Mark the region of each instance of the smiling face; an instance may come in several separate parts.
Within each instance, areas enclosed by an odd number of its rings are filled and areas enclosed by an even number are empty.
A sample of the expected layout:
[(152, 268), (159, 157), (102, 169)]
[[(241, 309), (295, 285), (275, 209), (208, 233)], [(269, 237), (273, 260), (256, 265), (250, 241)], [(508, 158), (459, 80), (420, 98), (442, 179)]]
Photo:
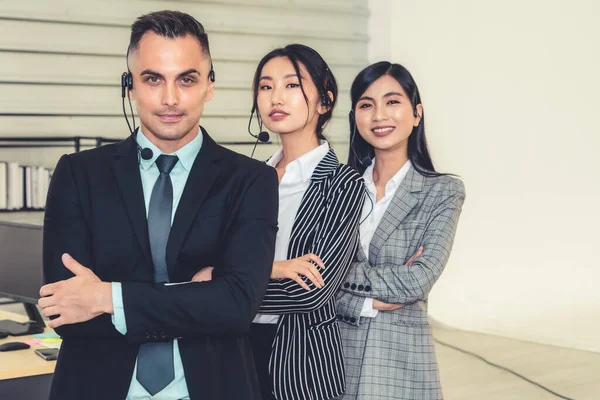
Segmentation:
[(213, 97), (214, 87), (208, 76), (210, 69), (210, 59), (208, 54), (204, 52), (197, 39), (190, 35), (173, 39), (162, 37), (149, 30), (141, 39), (138, 49), (129, 55), (130, 67), (133, 77), (133, 90), (131, 91), (141, 123), (141, 129), (155, 145), (163, 150), (167, 149), (172, 152), (182, 147), (194, 138), (198, 133), (199, 123), (204, 107), (204, 103)]
[(356, 126), (362, 138), (378, 151), (403, 151), (406, 155), (408, 139), (414, 127), (418, 126), (422, 113), (421, 103), (417, 105), (418, 116), (414, 116), (414, 110), (409, 97), (396, 79), (389, 75), (383, 75), (369, 86), (359, 99), (355, 109)]
[[(300, 78), (297, 74), (291, 61), (286, 57), (275, 57), (265, 63), (260, 74), (256, 101), (260, 117), (266, 127), (273, 132), (282, 135), (298, 132), (305, 132), (311, 135), (315, 134), (319, 115), (326, 112), (327, 108), (321, 105), (318, 91), (305, 67), (299, 62)], [(300, 84), (301, 79), (304, 90), (304, 95)]]

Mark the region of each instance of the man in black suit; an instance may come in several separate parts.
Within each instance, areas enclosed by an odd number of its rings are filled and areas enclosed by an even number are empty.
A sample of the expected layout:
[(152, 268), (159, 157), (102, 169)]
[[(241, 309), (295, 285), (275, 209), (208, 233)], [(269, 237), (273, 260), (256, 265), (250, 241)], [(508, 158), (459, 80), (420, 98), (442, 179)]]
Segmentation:
[[(259, 392), (247, 332), (265, 292), (273, 261), (277, 222), (277, 177), (274, 169), (218, 146), (199, 124), (205, 102), (212, 98), (214, 78), (207, 37), (201, 24), (188, 14), (166, 11), (143, 15), (133, 24), (128, 57), (132, 82), (127, 93), (135, 100), (141, 126), (132, 136), (120, 143), (62, 157), (56, 167), (49, 190), (44, 225), (44, 271), (47, 284), (41, 288), (39, 305), (63, 340), (51, 390), (51, 399), (69, 400), (120, 399), (259, 399)], [(211, 281), (190, 282), (193, 276), (206, 266), (214, 266)]]

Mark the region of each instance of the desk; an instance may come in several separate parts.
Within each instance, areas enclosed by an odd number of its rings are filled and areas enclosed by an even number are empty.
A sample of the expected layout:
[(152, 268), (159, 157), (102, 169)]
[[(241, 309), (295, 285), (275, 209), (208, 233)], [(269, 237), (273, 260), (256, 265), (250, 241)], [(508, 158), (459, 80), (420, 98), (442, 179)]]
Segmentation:
[[(39, 348), (46, 348), (41, 345), (33, 345), (30, 349), (5, 352), (0, 352), (0, 398), (3, 400), (47, 400), (56, 361), (45, 361), (34, 353), (34, 349)], [(0, 310), (0, 320), (7, 319), (23, 322), (28, 319), (24, 316)], [(4, 339), (0, 339), (0, 344), (8, 342), (31, 340), (32, 336), (9, 336)], [(47, 327), (45, 331), (51, 331)]]

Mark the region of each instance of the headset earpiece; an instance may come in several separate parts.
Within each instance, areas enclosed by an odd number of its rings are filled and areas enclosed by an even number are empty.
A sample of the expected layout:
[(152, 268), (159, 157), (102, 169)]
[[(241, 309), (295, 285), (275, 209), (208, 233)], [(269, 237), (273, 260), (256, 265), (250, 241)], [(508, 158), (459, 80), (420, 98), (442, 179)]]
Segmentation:
[(414, 117), (420, 117), (419, 113), (418, 112), (416, 106), (414, 109)]
[(208, 76), (210, 80), (210, 81), (214, 83), (215, 81), (215, 74), (214, 70), (211, 69), (208, 75)]
[(121, 80), (122, 98), (125, 98), (126, 92), (133, 89), (132, 74), (129, 72), (124, 72), (121, 76)]
[(331, 105), (331, 99), (328, 94), (329, 93), (323, 93), (321, 97), (321, 102), (322, 106), (329, 108)]
[(328, 78), (329, 70), (326, 66), (325, 71), (325, 75), (323, 85), (323, 91), (321, 95), (321, 103), (323, 107), (330, 108), (332, 105), (332, 101), (329, 95), (328, 90)]

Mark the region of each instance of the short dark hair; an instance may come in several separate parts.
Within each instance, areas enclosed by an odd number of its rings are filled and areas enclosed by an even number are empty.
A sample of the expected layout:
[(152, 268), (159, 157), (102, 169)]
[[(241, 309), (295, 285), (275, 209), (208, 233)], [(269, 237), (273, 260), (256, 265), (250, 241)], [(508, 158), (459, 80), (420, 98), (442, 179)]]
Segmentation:
[(256, 113), (257, 118), (260, 120), (257, 101), (259, 85), (262, 70), (265, 64), (272, 59), (278, 57), (287, 57), (292, 64), (299, 79), (299, 83), (306, 102), (308, 106), (308, 99), (303, 87), (302, 82), (299, 63), (303, 65), (308, 73), (309, 77), (302, 77), (311, 79), (317, 90), (321, 99), (323, 95), (328, 96), (328, 92), (332, 93), (333, 99), (329, 104), (328, 110), (323, 114), (319, 116), (316, 129), (317, 136), (319, 140), (327, 140), (323, 134), (323, 128), (332, 117), (334, 107), (337, 102), (338, 88), (336, 79), (326, 62), (317, 51), (305, 45), (299, 44), (291, 44), (282, 48), (278, 48), (273, 50), (263, 57), (259, 63), (255, 72), (253, 83), (253, 106), (250, 114)]
[(190, 35), (195, 37), (198, 41), (203, 51), (210, 57), (210, 51), (208, 37), (202, 24), (189, 14), (184, 13), (177, 11), (166, 10), (149, 13), (138, 17), (131, 27), (131, 32), (127, 55), (138, 50), (140, 41), (145, 33), (151, 31), (162, 37), (174, 39)]

